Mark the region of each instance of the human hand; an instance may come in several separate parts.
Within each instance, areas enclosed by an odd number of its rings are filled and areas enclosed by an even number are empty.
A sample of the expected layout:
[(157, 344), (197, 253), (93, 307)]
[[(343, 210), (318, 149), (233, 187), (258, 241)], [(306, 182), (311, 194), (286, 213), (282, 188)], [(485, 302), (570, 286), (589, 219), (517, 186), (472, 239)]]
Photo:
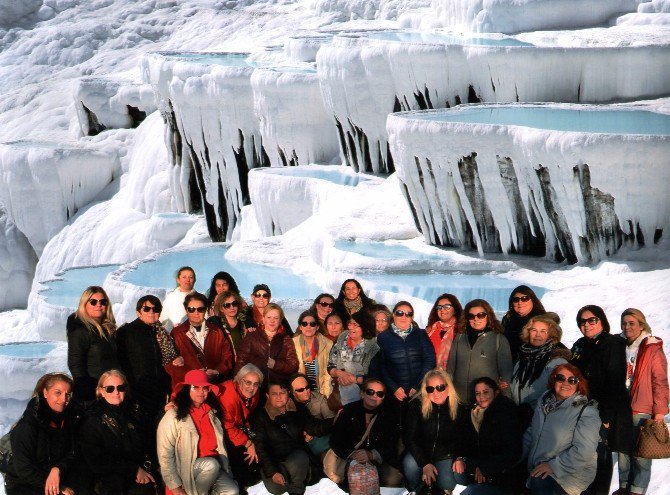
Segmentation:
[(434, 465), (429, 463), (422, 468), (422, 479), (425, 484), (429, 486), (433, 484), (436, 479), (437, 473), (437, 469)]
[(173, 360), (172, 363), (175, 366), (184, 366), (184, 358), (181, 356), (179, 356)]
[(509, 383), (499, 378), (498, 383), (500, 390), (506, 390), (508, 387), (509, 389)]
[(466, 464), (463, 460), (459, 459), (452, 464), (452, 469), (455, 473), (460, 474), (464, 473), (465, 472)]
[(663, 414), (656, 414), (653, 419), (657, 422), (663, 422), (664, 420), (665, 419)]
[(181, 486), (172, 490), (171, 489), (172, 495), (188, 495), (186, 491)]
[(277, 472), (271, 478), (274, 483), (284, 486), (286, 483), (284, 478), (282, 474), (278, 472)]
[(136, 476), (136, 483), (141, 484), (155, 483), (155, 480), (152, 475), (147, 472), (141, 467), (139, 467)]
[(62, 489), (61, 492), (63, 495), (75, 495), (75, 493), (73, 489), (68, 487), (66, 487)]
[(610, 423), (603, 423), (603, 426), (605, 429), (609, 429), (610, 425)]
[(484, 483), (486, 482), (486, 478), (481, 471), (479, 467), (477, 467), (476, 466), (474, 476), (475, 474), (475, 479), (476, 483)]
[(370, 458), (367, 451), (363, 449), (360, 449), (356, 450), (350, 455), (351, 459), (352, 459), (360, 463), (364, 463), (369, 461), (371, 459)]
[(395, 398), (400, 401), (402, 401), (406, 399), (407, 397), (407, 395), (402, 387), (399, 387), (394, 393)]
[(45, 495), (58, 495), (60, 492), (60, 469), (57, 467), (52, 467), (50, 471), (45, 484)]
[(531, 471), (530, 476), (535, 477), (540, 477), (544, 479), (549, 475), (553, 474), (553, 471), (547, 462), (542, 462)]
[(344, 371), (340, 371), (338, 374), (338, 380), (339, 384), (344, 386), (354, 384), (356, 381), (356, 376), (351, 373)]
[(314, 437), (310, 435), (306, 432), (303, 432), (304, 437), (305, 441), (306, 442), (310, 442), (313, 438)]
[(245, 461), (250, 465), (254, 463), (254, 462), (258, 462), (258, 456), (255, 449), (255, 444), (254, 446), (253, 441), (246, 450), (245, 455)]
[(166, 412), (172, 409), (175, 409), (176, 407), (175, 403), (173, 401), (169, 401), (164, 407), (164, 411)]
[(408, 397), (412, 397), (416, 394), (416, 390), (413, 388), (411, 388), (408, 394)]
[(219, 375), (219, 371), (214, 369), (205, 369), (205, 371), (208, 377), (214, 377), (218, 375)]
[(269, 369), (273, 369), (275, 365), (276, 361), (272, 358), (269, 357), (267, 361), (267, 365)]

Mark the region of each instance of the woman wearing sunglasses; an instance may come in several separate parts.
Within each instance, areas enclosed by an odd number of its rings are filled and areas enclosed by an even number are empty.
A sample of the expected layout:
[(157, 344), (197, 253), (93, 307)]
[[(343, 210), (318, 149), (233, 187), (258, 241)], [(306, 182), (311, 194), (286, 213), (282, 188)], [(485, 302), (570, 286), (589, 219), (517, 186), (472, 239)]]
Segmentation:
[(439, 296), (436, 300), (429, 314), (426, 329), (428, 335), (435, 350), (436, 358), (436, 366), (440, 369), (446, 369), (447, 362), (452, 343), (458, 329), (458, 325), (463, 315), (463, 309), (457, 297), (452, 294), (445, 293)]
[(246, 333), (246, 328), (244, 322), (241, 318), (244, 305), (243, 299), (236, 293), (232, 291), (225, 291), (216, 296), (214, 302), (213, 315), (206, 321), (217, 326), (222, 329), (230, 341), (235, 357), (238, 350)]
[(68, 360), (68, 367), (74, 380), (73, 394), (78, 401), (89, 401), (95, 398), (97, 380), (104, 371), (119, 367), (115, 337), (116, 325), (109, 299), (103, 288), (98, 286), (90, 286), (84, 290), (80, 299), (77, 311), (69, 316), (67, 322)]
[[(258, 329), (263, 331), (264, 323), (264, 318), (265, 310), (272, 298), (271, 290), (267, 284), (256, 284), (251, 294), (252, 304), (246, 308), (243, 319), (248, 332), (253, 332)], [(290, 325), (284, 316), (282, 311), (282, 316), (281, 325), (285, 333), (290, 336), (294, 335)]]
[(483, 376), (487, 376), (500, 384), (504, 393), (509, 393), (503, 386), (510, 383), (513, 367), (509, 344), (491, 306), (486, 300), (476, 299), (467, 303), (464, 309), (464, 318), (459, 326), (458, 333), (453, 341), (447, 365), (447, 371), (452, 377), (460, 399), (465, 404), (472, 404), (474, 400), (473, 393), (475, 380)]
[[(216, 297), (224, 292), (231, 292), (239, 296), (240, 296), (240, 291), (236, 282), (232, 276), (228, 272), (222, 271), (216, 273), (211, 280), (210, 287), (206, 294), (208, 298), (208, 306), (210, 309), (210, 316), (214, 314), (215, 302)], [(246, 304), (240, 308), (245, 310)]]
[(459, 417), (458, 397), (449, 376), (443, 370), (430, 370), (423, 378), (419, 389), (420, 393), (411, 400), (403, 424), (402, 434), (406, 451), (403, 458), (403, 467), (408, 491), (417, 492), (422, 484), (429, 486), (436, 484), (446, 494), (451, 494), (456, 484), (452, 464), (454, 460), (460, 434), (457, 415)]
[(128, 400), (128, 386), (125, 376), (119, 370), (109, 370), (101, 375), (96, 390), (97, 400), (88, 408), (86, 417), (78, 436), (82, 455), (94, 478), (94, 490), (97, 495), (142, 494), (155, 494), (155, 479), (152, 473), (155, 468), (153, 464), (149, 445), (154, 429), (148, 427), (148, 422), (137, 405)]
[(168, 410), (159, 424), (157, 433), (158, 455), (162, 476), (169, 495), (238, 495), (238, 487), (232, 476), (224, 440), (222, 421), (222, 409), (217, 397), (219, 390), (217, 386), (209, 383), (207, 374), (201, 370), (191, 370), (186, 375), (183, 382), (177, 384), (173, 393), (175, 408)]
[(297, 333), (293, 338), (299, 365), (298, 372), (305, 374), (308, 380), (310, 389), (328, 397), (332, 392), (331, 377), (328, 372), (328, 362), (333, 343), (317, 331), (319, 327), (318, 316), (309, 310), (304, 312), (299, 315)]
[(310, 310), (317, 315), (317, 320), (320, 324), (320, 331), (323, 332), (325, 328), (325, 319), (333, 312), (335, 305), (335, 298), (330, 294), (326, 293), (322, 293), (315, 298)]
[(508, 340), (514, 365), (518, 360), (519, 349), (521, 345), (521, 333), (523, 328), (533, 316), (544, 314), (546, 312), (542, 304), (537, 296), (531, 288), (525, 285), (520, 285), (511, 292), (508, 303), (508, 310), (502, 320), (502, 324), (505, 336)]
[(580, 495), (592, 482), (596, 475), (596, 453), (601, 422), (596, 404), (588, 399), (589, 386), (579, 369), (571, 364), (563, 364), (556, 367), (549, 377), (549, 388), (538, 402), (531, 425), (526, 431), (523, 438), (523, 458), (527, 458), (529, 475), (527, 485), (533, 495)]

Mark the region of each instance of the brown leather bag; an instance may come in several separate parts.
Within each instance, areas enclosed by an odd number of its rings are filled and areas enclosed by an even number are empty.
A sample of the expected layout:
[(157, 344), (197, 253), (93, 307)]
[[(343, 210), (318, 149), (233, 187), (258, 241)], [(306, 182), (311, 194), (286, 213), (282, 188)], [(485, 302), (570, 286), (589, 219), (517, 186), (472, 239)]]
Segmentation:
[(651, 419), (646, 419), (639, 427), (639, 435), (637, 447), (633, 456), (650, 459), (661, 459), (670, 458), (670, 436), (666, 422), (657, 422)]

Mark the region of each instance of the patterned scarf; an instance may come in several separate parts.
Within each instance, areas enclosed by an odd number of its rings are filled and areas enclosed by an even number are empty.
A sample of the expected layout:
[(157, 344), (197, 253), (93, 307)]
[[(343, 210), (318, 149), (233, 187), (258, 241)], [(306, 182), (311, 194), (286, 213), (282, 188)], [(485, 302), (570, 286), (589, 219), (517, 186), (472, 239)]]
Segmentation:
[(161, 322), (156, 322), (152, 327), (161, 352), (161, 361), (164, 366), (169, 364), (179, 356), (172, 338), (168, 334)]
[(299, 344), (302, 350), (303, 356), (303, 360), (308, 362), (313, 361), (317, 357), (319, 349), (319, 345), (317, 336), (314, 337), (310, 346), (306, 346), (306, 341), (302, 333), (299, 338)]
[(438, 320), (432, 325), (428, 333), (429, 339), (435, 332), (439, 332), (441, 336), (439, 346), (437, 350), (437, 361), (436, 365), (438, 369), (446, 370), (447, 362), (455, 334), (455, 317), (448, 323), (444, 323)]
[(564, 401), (564, 399), (560, 399), (556, 397), (556, 396), (553, 392), (546, 395), (542, 405), (542, 409), (545, 415), (546, 416), (558, 408)]
[(404, 330), (400, 330), (395, 324), (396, 323), (392, 323), (391, 326), (392, 330), (399, 336), (404, 340), (410, 334), (414, 327), (413, 323), (408, 329)]
[(474, 427), (477, 432), (479, 432), (484, 416), (486, 409), (481, 407), (478, 405), (471, 410), (471, 420)]
[(357, 312), (363, 308), (363, 304), (362, 300), (359, 295), (356, 299), (350, 300), (345, 298), (343, 302), (346, 310), (351, 315)]
[(551, 352), (555, 349), (556, 344), (550, 340), (540, 347), (535, 347), (528, 343), (522, 344), (519, 350), (519, 359), (518, 366), (512, 378), (518, 380), (519, 386), (522, 388), (538, 379), (550, 358)]

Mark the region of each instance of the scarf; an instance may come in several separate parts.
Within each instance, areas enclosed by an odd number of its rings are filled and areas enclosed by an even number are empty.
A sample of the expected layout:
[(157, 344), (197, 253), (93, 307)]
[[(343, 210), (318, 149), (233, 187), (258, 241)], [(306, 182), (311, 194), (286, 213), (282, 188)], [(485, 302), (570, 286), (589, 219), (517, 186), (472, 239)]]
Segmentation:
[(446, 369), (447, 362), (455, 334), (455, 330), (456, 322), (455, 318), (451, 318), (450, 323), (444, 323), (438, 320), (432, 325), (428, 333), (429, 339), (435, 332), (439, 332), (440, 338), (439, 346), (438, 346), (436, 354), (437, 361), (436, 362), (436, 367), (445, 371)]
[(642, 331), (638, 338), (631, 343), (627, 343), (626, 350), (626, 386), (629, 390), (631, 388), (633, 375), (636, 367), (636, 361), (641, 342), (651, 334), (647, 332)]
[(151, 326), (160, 349), (162, 366), (166, 366), (179, 356), (172, 338), (168, 334), (161, 322), (157, 322)]
[(404, 340), (410, 334), (414, 327), (412, 323), (408, 329), (404, 330), (400, 330), (395, 324), (396, 323), (391, 323), (391, 327), (394, 332)]
[(486, 408), (483, 408), (478, 405), (471, 410), (471, 420), (475, 430), (479, 433), (481, 425), (483, 421), (484, 415), (486, 411)]
[(553, 392), (546, 395), (542, 405), (542, 409), (545, 415), (546, 416), (558, 408), (565, 401), (562, 399), (558, 399)]
[(485, 328), (485, 329), (481, 331), (477, 331), (470, 328), (468, 328), (466, 332), (470, 346), (472, 349), (480, 336), (485, 334), (485, 333), (489, 330)]
[(299, 344), (302, 350), (303, 356), (303, 361), (309, 362), (315, 360), (318, 354), (319, 348), (318, 338), (315, 334), (311, 346), (307, 346), (305, 340), (304, 335), (301, 334), (299, 338)]
[(345, 298), (343, 302), (345, 308), (347, 312), (351, 315), (357, 312), (363, 308), (363, 304), (362, 300), (359, 295), (355, 300), (349, 300)]
[(539, 347), (535, 347), (528, 343), (523, 343), (519, 350), (519, 362), (513, 376), (513, 380), (517, 380), (521, 389), (537, 380), (540, 376), (550, 358), (551, 353), (556, 346), (555, 343), (549, 340), (543, 345)]

